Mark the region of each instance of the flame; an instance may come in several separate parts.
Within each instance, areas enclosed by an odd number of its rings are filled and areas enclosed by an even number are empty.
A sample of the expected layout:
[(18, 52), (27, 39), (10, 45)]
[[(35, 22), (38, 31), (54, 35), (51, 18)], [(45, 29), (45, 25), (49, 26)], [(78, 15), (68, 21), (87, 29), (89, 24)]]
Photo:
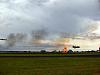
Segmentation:
[(68, 51), (68, 47), (66, 46), (64, 46), (63, 53), (66, 53)]

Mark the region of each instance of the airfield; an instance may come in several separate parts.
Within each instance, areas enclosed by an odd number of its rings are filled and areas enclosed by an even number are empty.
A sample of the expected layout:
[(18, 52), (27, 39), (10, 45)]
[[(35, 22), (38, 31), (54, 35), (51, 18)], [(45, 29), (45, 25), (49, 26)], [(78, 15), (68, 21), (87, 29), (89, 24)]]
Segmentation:
[(19, 54), (15, 53), (17, 54), (0, 54), (0, 58), (69, 58), (67, 57), (71, 58), (75, 58), (84, 57), (88, 58), (88, 57), (92, 58), (93, 57), (100, 58), (100, 53), (94, 54)]
[(31, 54), (25, 53), (27, 54), (23, 53), (24, 54), (20, 53), (21, 54), (17, 53), (1, 53), (0, 56), (0, 75), (100, 75), (100, 53), (88, 54), (59, 54), (53, 53), (55, 54), (49, 53), (51, 54), (46, 53), (38, 54)]

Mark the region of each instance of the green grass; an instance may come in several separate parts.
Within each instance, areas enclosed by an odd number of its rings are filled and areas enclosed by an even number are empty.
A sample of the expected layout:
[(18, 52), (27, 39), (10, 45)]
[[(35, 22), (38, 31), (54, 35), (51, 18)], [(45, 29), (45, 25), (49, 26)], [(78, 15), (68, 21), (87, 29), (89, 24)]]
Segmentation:
[(0, 75), (100, 75), (100, 58), (0, 58)]
[(80, 55), (78, 56), (85, 55), (96, 55), (100, 54), (100, 53), (94, 53), (82, 54), (48, 54), (50, 53), (45, 54), (41, 54), (37, 53), (38, 54), (33, 54), (27, 53), (29, 54), (23, 54), (25, 53), (21, 54), (15, 53), (16, 54), (11, 53), (13, 54), (9, 53), (1, 53), (0, 56), (75, 56)]

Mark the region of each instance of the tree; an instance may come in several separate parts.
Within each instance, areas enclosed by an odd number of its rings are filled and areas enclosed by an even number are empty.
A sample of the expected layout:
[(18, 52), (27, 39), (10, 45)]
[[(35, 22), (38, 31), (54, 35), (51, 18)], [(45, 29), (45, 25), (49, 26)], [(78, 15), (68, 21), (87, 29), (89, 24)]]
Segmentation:
[(46, 53), (46, 50), (41, 50), (41, 53)]
[(70, 50), (66, 53), (71, 54), (74, 52), (71, 50)]

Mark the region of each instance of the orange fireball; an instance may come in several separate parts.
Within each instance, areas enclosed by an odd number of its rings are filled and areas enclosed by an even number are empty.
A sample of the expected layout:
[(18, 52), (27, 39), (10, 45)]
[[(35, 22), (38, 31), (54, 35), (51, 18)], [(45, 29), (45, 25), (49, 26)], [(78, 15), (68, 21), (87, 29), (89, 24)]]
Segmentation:
[(63, 53), (67, 53), (68, 49), (67, 46), (64, 46)]

